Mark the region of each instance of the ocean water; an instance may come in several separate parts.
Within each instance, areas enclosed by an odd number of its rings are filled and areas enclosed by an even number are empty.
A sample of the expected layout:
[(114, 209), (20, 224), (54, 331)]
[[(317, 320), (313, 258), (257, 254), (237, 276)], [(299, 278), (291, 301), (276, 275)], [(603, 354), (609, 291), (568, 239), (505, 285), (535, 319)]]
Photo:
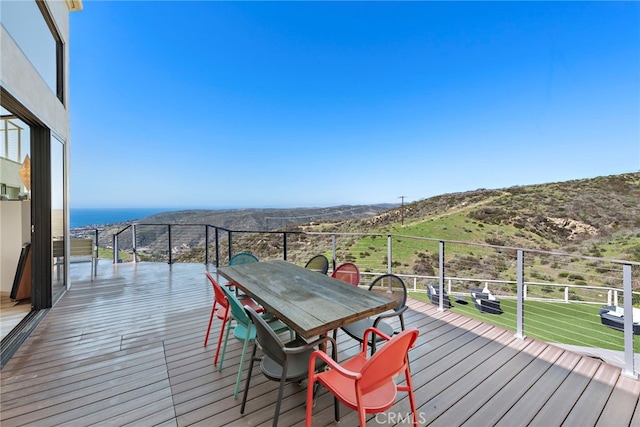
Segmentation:
[(85, 226), (106, 224), (130, 221), (144, 218), (157, 213), (172, 211), (177, 209), (163, 208), (70, 208), (70, 228), (76, 228)]

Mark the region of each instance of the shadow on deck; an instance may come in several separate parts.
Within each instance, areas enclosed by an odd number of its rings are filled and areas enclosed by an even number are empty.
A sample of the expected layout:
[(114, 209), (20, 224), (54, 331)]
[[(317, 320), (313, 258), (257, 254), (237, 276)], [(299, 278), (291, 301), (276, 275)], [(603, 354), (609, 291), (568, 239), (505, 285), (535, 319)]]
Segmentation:
[[(223, 371), (217, 372), (212, 361), (221, 322), (215, 320), (207, 349), (202, 345), (213, 298), (212, 290), (204, 274), (205, 265), (147, 263), (111, 265), (102, 262), (96, 280), (87, 275), (74, 276), (73, 287), (59, 301), (1, 371), (0, 418), (3, 427), (23, 425), (199, 425), (271, 425), (278, 385), (255, 371), (245, 415), (239, 415), (240, 398), (232, 398), (241, 347), (238, 341), (230, 341)], [(410, 299), (406, 317), (407, 327), (417, 327), (421, 333), (415, 348), (410, 352), (411, 368), (421, 425), (445, 426), (530, 425), (551, 426), (640, 425), (640, 381), (621, 376), (620, 368), (532, 339), (517, 340), (513, 333), (448, 311), (438, 312), (435, 306)], [(286, 385), (279, 426), (297, 426), (304, 423), (306, 383)], [(402, 425), (410, 409), (404, 393), (394, 407), (385, 413), (370, 417), (368, 425)], [(313, 426), (334, 425), (331, 395), (321, 389), (313, 413)], [(344, 334), (337, 335), (342, 359), (357, 352), (356, 342)], [(341, 425), (348, 426), (358, 423), (355, 414), (343, 407)]]

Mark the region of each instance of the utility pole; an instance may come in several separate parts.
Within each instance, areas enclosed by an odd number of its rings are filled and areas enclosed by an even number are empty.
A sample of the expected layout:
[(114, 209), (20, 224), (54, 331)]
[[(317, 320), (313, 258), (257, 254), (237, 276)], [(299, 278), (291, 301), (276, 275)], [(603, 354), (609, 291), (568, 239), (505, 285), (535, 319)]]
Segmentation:
[(404, 198), (405, 200), (406, 196), (400, 196), (397, 198), (401, 198), (401, 225), (404, 225)]

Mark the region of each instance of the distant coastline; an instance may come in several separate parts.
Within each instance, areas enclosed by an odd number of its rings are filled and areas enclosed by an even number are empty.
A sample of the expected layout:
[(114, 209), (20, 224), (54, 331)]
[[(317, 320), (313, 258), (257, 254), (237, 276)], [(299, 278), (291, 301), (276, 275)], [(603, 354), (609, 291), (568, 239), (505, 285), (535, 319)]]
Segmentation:
[(169, 208), (70, 208), (70, 228), (77, 228), (96, 225), (101, 225), (121, 222), (125, 222), (143, 218), (154, 214), (176, 210)]

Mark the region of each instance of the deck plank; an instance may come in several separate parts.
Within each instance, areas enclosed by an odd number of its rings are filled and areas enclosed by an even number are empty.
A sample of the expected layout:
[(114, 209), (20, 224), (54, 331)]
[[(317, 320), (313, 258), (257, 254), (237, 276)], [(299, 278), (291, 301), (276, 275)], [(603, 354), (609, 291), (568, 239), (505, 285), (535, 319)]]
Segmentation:
[[(565, 419), (574, 406), (576, 401), (581, 397), (601, 364), (589, 358), (582, 357), (554, 393), (558, 397), (549, 399), (549, 403), (545, 405), (543, 409), (538, 411), (535, 417), (531, 421), (530, 426), (536, 426), (545, 427), (559, 420)], [(590, 408), (593, 411), (597, 408)]]
[(541, 406), (547, 403), (560, 385), (577, 365), (581, 358), (579, 355), (566, 351), (558, 358), (557, 363), (550, 366), (545, 376), (538, 380), (506, 414), (501, 418), (497, 424), (499, 426), (511, 426), (521, 424), (529, 424), (535, 415), (541, 410)]
[[(514, 350), (515, 354), (505, 363), (492, 373), (482, 368), (473, 371), (475, 375), (463, 380), (470, 383), (456, 384), (455, 390), (464, 395), (452, 397), (451, 401), (456, 403), (446, 408), (443, 412), (431, 425), (436, 426), (447, 426), (458, 425), (467, 420), (499, 392), (529, 363), (533, 360), (530, 355), (534, 357), (546, 348), (545, 344), (528, 339), (522, 341), (523, 347), (521, 351)], [(486, 380), (489, 374), (494, 381)], [(526, 354), (525, 351), (531, 354)]]
[[(638, 416), (640, 408), (640, 403), (638, 396), (640, 393), (640, 381), (623, 376), (618, 369), (613, 368), (609, 365), (603, 364), (601, 367), (603, 374), (601, 381), (590, 384), (592, 388), (588, 399), (577, 402), (574, 415), (569, 421), (585, 415), (580, 411), (589, 411), (590, 405), (593, 405), (594, 395), (605, 401), (598, 404), (601, 406), (605, 405), (598, 420), (593, 424), (598, 426), (617, 425), (640, 425), (640, 417)], [(608, 405), (608, 401), (615, 401), (617, 405)]]
[[(102, 262), (96, 280), (77, 280), (32, 333), (0, 372), (0, 423), (5, 427), (28, 425), (41, 426), (79, 425), (186, 426), (196, 425), (271, 426), (278, 384), (254, 369), (245, 415), (239, 413), (240, 398), (232, 398), (241, 348), (240, 341), (230, 339), (223, 369), (219, 372), (212, 362), (220, 329), (219, 319), (214, 320), (208, 347), (202, 345), (214, 295), (201, 265), (148, 263), (112, 266)], [(622, 376), (619, 368), (529, 338), (517, 339), (512, 332), (448, 311), (441, 312), (432, 304), (410, 299), (405, 317), (407, 327), (417, 327), (421, 333), (410, 355), (412, 375), (421, 425), (444, 426), (514, 425), (629, 426), (639, 421), (640, 381)], [(286, 385), (279, 420), (280, 426), (297, 426), (305, 423), (305, 383)], [(321, 387), (313, 412), (313, 425), (333, 425), (333, 397)], [(409, 412), (407, 395), (400, 392), (398, 401), (381, 419), (392, 425)], [(337, 333), (341, 361), (359, 351), (357, 342), (341, 332)], [(341, 405), (341, 425), (356, 425), (356, 414)], [(379, 425), (374, 416), (369, 416), (369, 425)], [(249, 368), (245, 363), (242, 387)], [(390, 323), (398, 329), (398, 320)]]

